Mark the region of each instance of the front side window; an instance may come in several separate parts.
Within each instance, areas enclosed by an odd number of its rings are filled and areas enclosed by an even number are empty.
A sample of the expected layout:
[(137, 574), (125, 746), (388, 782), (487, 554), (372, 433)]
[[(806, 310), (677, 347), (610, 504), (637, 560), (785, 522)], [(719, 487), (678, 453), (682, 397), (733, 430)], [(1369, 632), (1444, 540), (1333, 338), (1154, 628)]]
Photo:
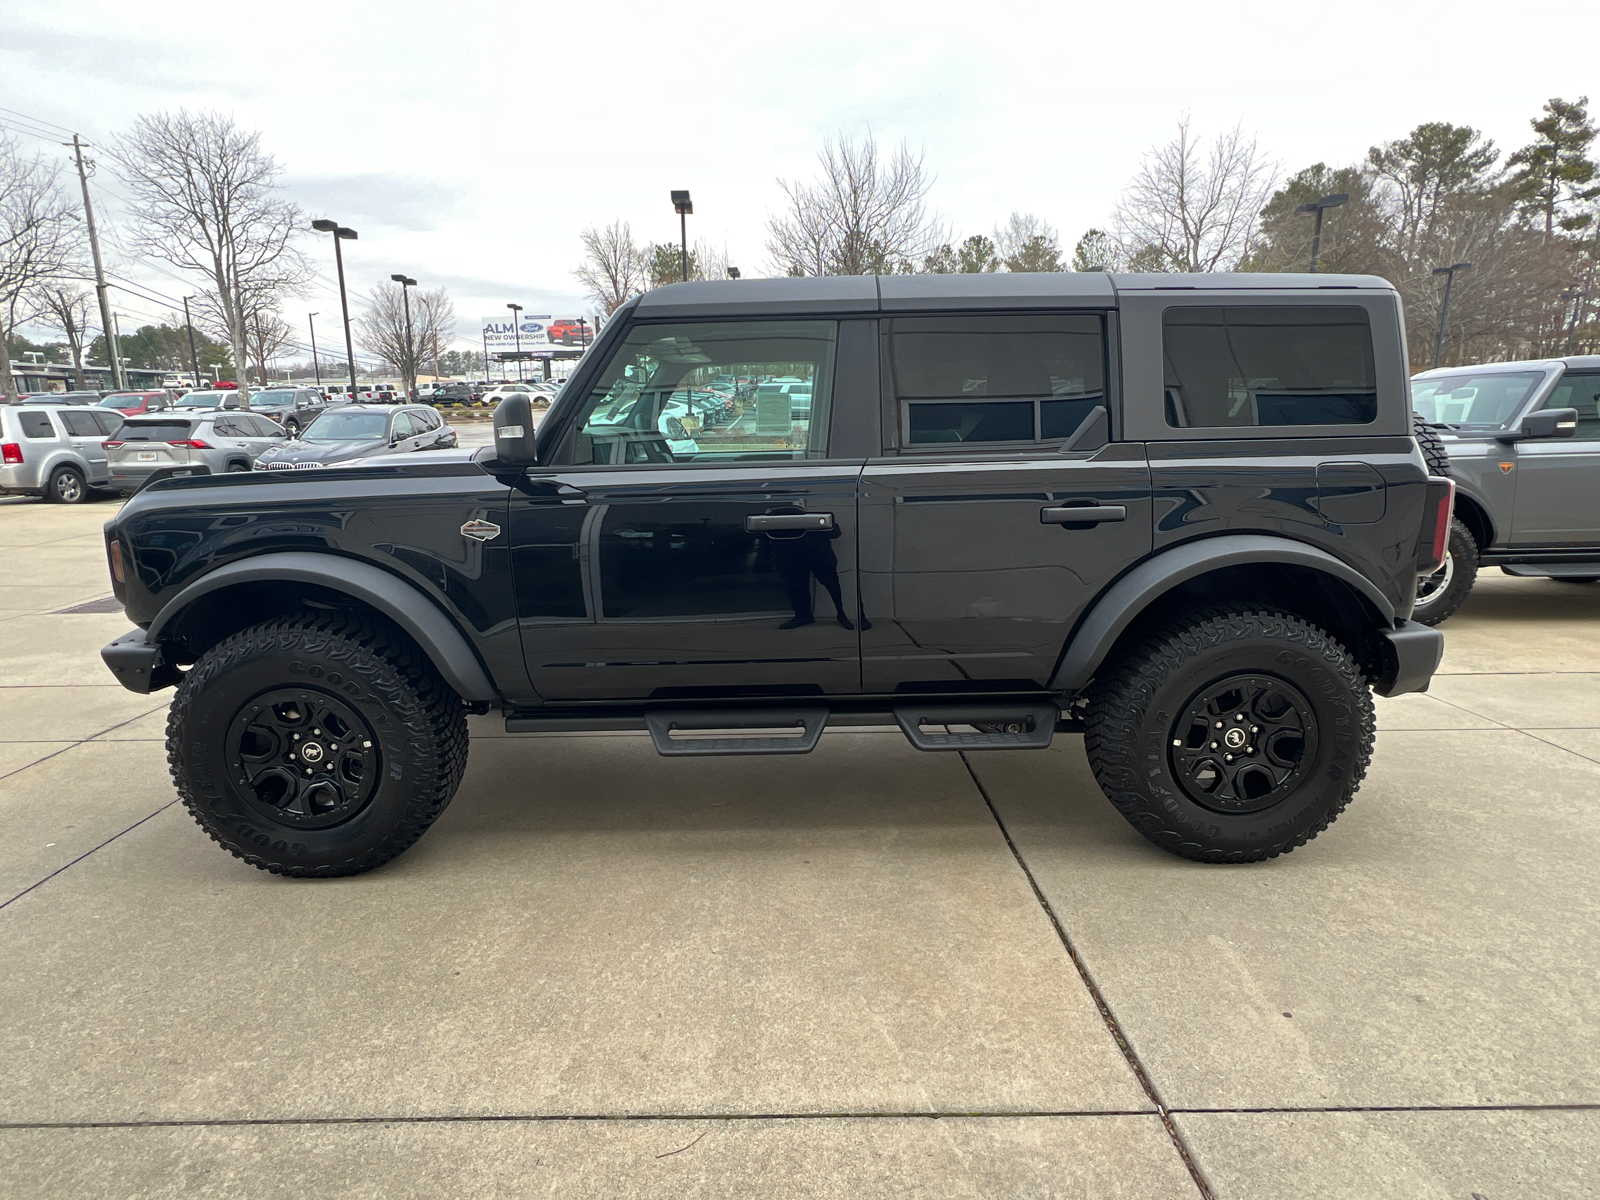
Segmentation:
[[(572, 463), (609, 465), (791, 460), (824, 457), (837, 325), (835, 321), (765, 321), (643, 325), (632, 328), (590, 391), (573, 444)], [(759, 378), (766, 387), (754, 387), (742, 396), (712, 389), (709, 384), (728, 373)]]
[(1168, 308), (1163, 315), (1166, 423), (1172, 428), (1214, 428), (1280, 426), (1365, 425), (1377, 419), (1377, 389), (1370, 323), (1365, 309), (1353, 306), (1284, 306), (1280, 307), (1200, 306)]
[(1069, 438), (1104, 397), (1105, 348), (1102, 318), (1092, 315), (1021, 315), (952, 317), (896, 318), (883, 322), (885, 384), (895, 398), (904, 442), (907, 446), (952, 448), (995, 443), (1028, 443)]
[(1600, 440), (1600, 374), (1569, 375), (1563, 377), (1542, 407), (1546, 409), (1574, 408), (1578, 415), (1577, 427), (1573, 437), (1580, 440)]
[(1471, 430), (1495, 430), (1504, 428), (1532, 393), (1546, 378), (1544, 373), (1536, 371), (1501, 372), (1469, 372), (1413, 379), (1411, 387), (1413, 409), (1430, 423)]

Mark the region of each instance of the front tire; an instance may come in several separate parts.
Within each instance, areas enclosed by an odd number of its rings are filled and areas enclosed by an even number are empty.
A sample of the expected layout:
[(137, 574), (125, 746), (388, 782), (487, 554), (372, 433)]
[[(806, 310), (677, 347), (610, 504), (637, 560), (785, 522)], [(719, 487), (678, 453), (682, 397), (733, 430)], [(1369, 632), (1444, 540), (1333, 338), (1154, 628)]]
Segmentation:
[(1473, 588), (1479, 568), (1479, 548), (1469, 529), (1457, 518), (1452, 517), (1445, 561), (1437, 571), (1419, 578), (1412, 619), (1429, 626), (1437, 626), (1458, 610)]
[(1368, 768), (1375, 734), (1375, 717), (1368, 684), (1349, 652), (1326, 632), (1296, 617), (1272, 611), (1213, 609), (1189, 615), (1160, 630), (1102, 675), (1090, 692), (1084, 744), (1090, 764), (1107, 798), (1140, 833), (1165, 850), (1191, 860), (1219, 863), (1255, 862), (1292, 851), (1325, 830), (1348, 805)]
[(262, 870), (301, 878), (359, 874), (390, 861), (416, 841), (448, 805), (464, 772), (468, 744), (463, 705), (417, 648), (398, 635), (350, 616), (307, 614), (273, 619), (233, 635), (205, 653), (183, 679), (170, 711), (167, 740), (169, 764), (180, 798), (203, 829), (227, 851)]

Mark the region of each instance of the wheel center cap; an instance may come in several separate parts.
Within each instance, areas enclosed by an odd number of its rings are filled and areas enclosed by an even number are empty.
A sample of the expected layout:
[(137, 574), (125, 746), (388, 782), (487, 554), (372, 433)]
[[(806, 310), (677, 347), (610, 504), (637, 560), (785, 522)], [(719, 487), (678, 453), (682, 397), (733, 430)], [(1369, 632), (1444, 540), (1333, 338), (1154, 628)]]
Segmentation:
[(324, 749), (319, 743), (309, 742), (302, 745), (300, 755), (305, 762), (312, 763), (320, 762), (324, 756)]
[(1246, 733), (1242, 728), (1235, 727), (1227, 730), (1224, 740), (1228, 748), (1237, 749), (1243, 746), (1247, 740)]

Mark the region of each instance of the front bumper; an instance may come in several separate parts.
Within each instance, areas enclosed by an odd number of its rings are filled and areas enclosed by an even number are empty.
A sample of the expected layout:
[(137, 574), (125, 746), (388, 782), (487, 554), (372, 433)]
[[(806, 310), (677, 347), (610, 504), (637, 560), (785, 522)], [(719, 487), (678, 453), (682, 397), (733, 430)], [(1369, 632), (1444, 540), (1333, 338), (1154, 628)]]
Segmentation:
[(165, 663), (160, 645), (147, 642), (145, 630), (134, 629), (102, 648), (102, 659), (122, 686), (136, 693), (145, 694), (176, 685), (183, 677), (178, 669)]
[(1444, 649), (1444, 636), (1439, 630), (1408, 620), (1402, 620), (1391, 630), (1379, 630), (1382, 670), (1373, 687), (1377, 694), (1386, 697), (1426, 691), (1433, 675), (1441, 662)]

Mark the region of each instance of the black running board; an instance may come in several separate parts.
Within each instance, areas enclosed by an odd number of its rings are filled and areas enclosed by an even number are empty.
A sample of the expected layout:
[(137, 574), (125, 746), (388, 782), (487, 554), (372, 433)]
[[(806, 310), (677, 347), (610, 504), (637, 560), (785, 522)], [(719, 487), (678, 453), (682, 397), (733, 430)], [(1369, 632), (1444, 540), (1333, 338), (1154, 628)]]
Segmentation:
[[(662, 756), (784, 754), (804, 754), (814, 750), (829, 715), (828, 708), (809, 708), (725, 710), (721, 709), (658, 711), (646, 713), (646, 724), (658, 753)], [(698, 731), (731, 731), (741, 729), (794, 729), (795, 733), (692, 737)], [(691, 736), (673, 737), (674, 732)]]
[[(1016, 705), (934, 705), (900, 706), (893, 711), (897, 721), (908, 740), (917, 750), (930, 751), (1041, 749), (1050, 747), (1060, 713), (1054, 704)], [(931, 732), (921, 726), (980, 725), (1000, 726), (1000, 731), (963, 733)]]

